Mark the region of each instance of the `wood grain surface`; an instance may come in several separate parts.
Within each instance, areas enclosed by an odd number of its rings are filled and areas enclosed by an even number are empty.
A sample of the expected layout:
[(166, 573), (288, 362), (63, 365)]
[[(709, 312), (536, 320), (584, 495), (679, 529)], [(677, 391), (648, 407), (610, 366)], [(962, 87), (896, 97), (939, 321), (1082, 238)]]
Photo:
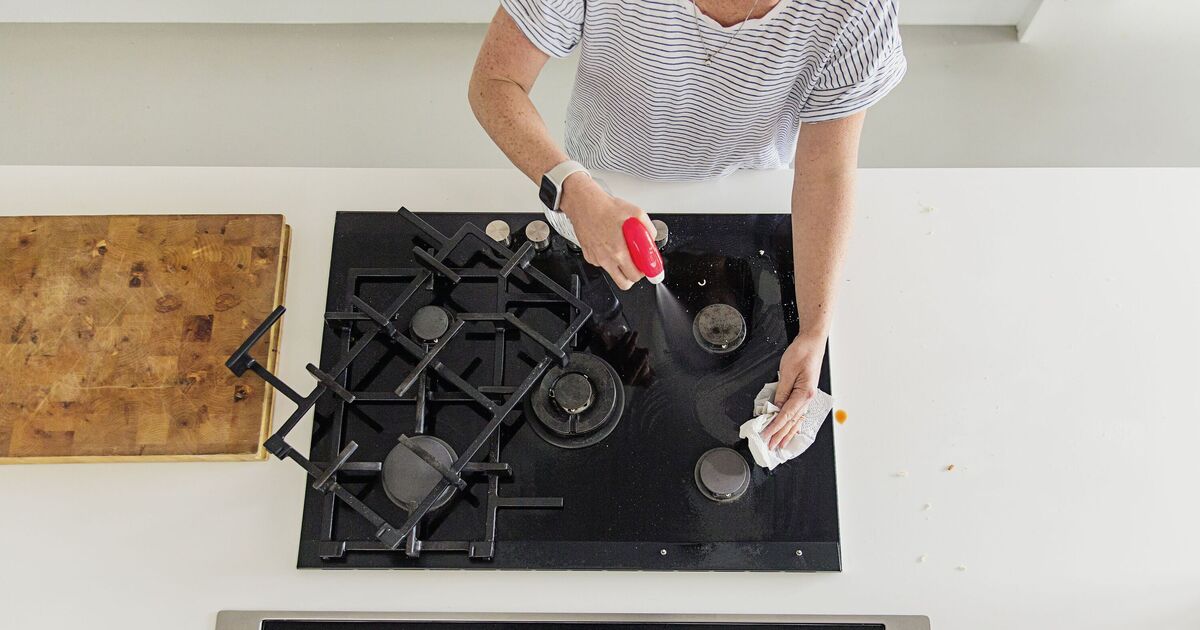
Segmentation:
[[(225, 359), (283, 298), (289, 231), (281, 215), (189, 215), (169, 216), (0, 217), (0, 463), (136, 460), (260, 459), (266, 456), (261, 444), (270, 428), (272, 393), (260, 379), (236, 379), (224, 366)], [(278, 326), (266, 343), (255, 354), (273, 369), (278, 343)]]

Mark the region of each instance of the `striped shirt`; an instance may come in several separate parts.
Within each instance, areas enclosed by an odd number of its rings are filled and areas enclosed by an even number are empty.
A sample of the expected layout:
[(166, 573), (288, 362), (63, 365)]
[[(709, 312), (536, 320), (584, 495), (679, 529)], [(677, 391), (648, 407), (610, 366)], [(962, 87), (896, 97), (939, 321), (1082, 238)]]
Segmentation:
[(550, 56), (564, 57), (580, 46), (578, 72), (566, 119), (565, 152), (589, 168), (621, 171), (650, 179), (691, 180), (722, 176), (735, 170), (783, 168), (791, 163), (801, 122), (831, 120), (857, 112), (877, 102), (901, 80), (906, 68), (898, 27), (896, 0), (782, 0), (761, 18), (748, 20), (734, 38), (738, 25), (725, 27), (693, 8), (691, 0), (500, 0), (503, 7), (534, 46)]

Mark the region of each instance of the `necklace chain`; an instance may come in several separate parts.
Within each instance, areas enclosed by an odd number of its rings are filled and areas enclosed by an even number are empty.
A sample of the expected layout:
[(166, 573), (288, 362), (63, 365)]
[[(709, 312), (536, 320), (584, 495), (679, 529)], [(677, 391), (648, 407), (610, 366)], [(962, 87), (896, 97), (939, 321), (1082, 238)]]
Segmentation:
[(721, 47), (715, 51), (709, 52), (709, 47), (701, 28), (697, 0), (692, 0), (692, 5), (696, 31), (706, 55), (704, 64), (708, 64), (714, 57), (722, 52), (733, 40), (737, 38), (745, 24), (750, 18), (758, 6), (759, 0), (756, 0), (733, 34), (729, 37)]

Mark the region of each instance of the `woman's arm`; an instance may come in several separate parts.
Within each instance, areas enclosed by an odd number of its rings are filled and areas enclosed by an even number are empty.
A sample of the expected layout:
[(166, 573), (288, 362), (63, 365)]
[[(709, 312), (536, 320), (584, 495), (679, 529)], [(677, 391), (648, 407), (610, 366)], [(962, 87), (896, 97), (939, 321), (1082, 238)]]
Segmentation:
[(865, 113), (860, 113), (831, 121), (801, 124), (797, 146), (792, 201), (793, 246), (799, 332), (782, 357), (780, 367), (780, 381), (775, 400), (782, 411), (763, 433), (771, 448), (781, 444), (786, 445), (799, 429), (805, 409), (815, 393), (830, 325), (837, 281), (851, 226), (854, 206), (854, 189), (860, 135)]
[[(537, 184), (543, 174), (569, 158), (551, 137), (541, 117), (528, 95), (548, 57), (528, 40), (505, 10), (501, 7), (494, 17), (478, 56), (469, 85), (469, 101), (476, 117), (486, 132), (516, 167)], [(606, 270), (620, 289), (626, 290), (643, 277), (631, 260), (621, 232), (621, 224), (629, 217), (639, 217), (655, 233), (648, 216), (638, 207), (604, 192), (595, 181), (583, 174), (570, 175), (564, 183), (560, 206), (570, 219), (580, 243), (585, 260)]]
[(514, 165), (536, 183), (540, 182), (542, 175), (558, 164), (568, 159), (564, 151), (554, 142), (541, 117), (529, 97), (529, 93), (549, 56), (535, 47), (523, 34), (504, 9), (499, 9), (493, 19), (478, 56), (469, 84), (469, 102), (477, 119), (488, 134)]

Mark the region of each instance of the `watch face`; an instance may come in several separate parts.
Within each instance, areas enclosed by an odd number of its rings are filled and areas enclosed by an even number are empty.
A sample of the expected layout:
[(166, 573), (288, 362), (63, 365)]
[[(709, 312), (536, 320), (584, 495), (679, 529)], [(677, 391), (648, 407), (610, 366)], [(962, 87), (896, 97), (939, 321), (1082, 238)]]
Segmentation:
[(552, 181), (545, 176), (542, 176), (539, 192), (539, 198), (546, 207), (551, 210), (556, 210), (555, 203), (557, 196), (557, 188)]

